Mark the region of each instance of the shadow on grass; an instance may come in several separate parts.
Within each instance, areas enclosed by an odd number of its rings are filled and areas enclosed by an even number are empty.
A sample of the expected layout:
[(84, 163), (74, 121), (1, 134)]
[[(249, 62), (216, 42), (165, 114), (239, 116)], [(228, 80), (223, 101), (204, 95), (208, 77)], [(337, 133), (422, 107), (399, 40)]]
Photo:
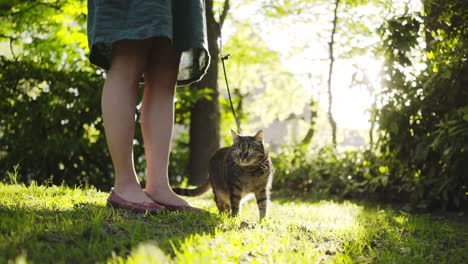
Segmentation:
[(174, 256), (174, 250), (189, 237), (195, 234), (213, 234), (215, 228), (220, 220), (220, 216), (209, 213), (181, 212), (161, 212), (156, 215), (146, 214), (137, 214), (122, 210), (109, 208), (93, 204), (79, 204), (68, 210), (49, 210), (29, 208), (8, 208), (0, 205), (0, 262), (5, 263), (22, 255), (35, 263), (102, 263), (118, 256), (125, 258), (141, 243), (150, 241), (169, 256)]

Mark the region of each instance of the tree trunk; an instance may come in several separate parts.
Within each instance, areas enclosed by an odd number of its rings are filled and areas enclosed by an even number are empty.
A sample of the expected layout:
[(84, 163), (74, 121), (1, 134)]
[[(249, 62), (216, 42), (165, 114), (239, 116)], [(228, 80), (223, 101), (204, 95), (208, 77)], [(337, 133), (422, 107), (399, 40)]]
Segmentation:
[(333, 23), (333, 25), (330, 42), (328, 43), (329, 45), (329, 56), (330, 62), (329, 67), (328, 80), (327, 84), (328, 88), (327, 93), (328, 91), (328, 117), (330, 124), (332, 128), (332, 142), (334, 148), (335, 146), (336, 149), (337, 144), (336, 140), (337, 126), (332, 113), (332, 103), (333, 99), (332, 92), (332, 87), (331, 82), (333, 69), (334, 59), (333, 49), (334, 45), (334, 39), (336, 30), (337, 20), (338, 19), (337, 15), (337, 11), (339, 4), (340, 0), (336, 0), (335, 3)]
[[(189, 184), (198, 185), (205, 181), (208, 176), (208, 167), (211, 156), (220, 146), (220, 112), (218, 99), (219, 95), (217, 82), (218, 78), (218, 64), (219, 50), (217, 41), (219, 34), (219, 25), (215, 18), (213, 10), (213, 0), (206, 0), (206, 16), (209, 52), (211, 57), (210, 65), (208, 71), (201, 81), (193, 85), (193, 89), (203, 89), (208, 88), (211, 92), (210, 99), (202, 99), (195, 103), (191, 111), (191, 119), (189, 133), (190, 138), (189, 149)], [(222, 16), (224, 20), (229, 3), (226, 1)]]
[(437, 4), (433, 4), (432, 1), (424, 0), (426, 1), (422, 1), (423, 5), (424, 15), (424, 30), (426, 46), (426, 52), (432, 51), (431, 50), (432, 46), (435, 40), (434, 39), (431, 33), (431, 31), (437, 28), (435, 26), (433, 21), (435, 21), (434, 17), (439, 17), (439, 16), (441, 12), (441, 6)]
[(309, 127), (305, 137), (303, 138), (302, 143), (303, 146), (309, 146), (313, 138), (315, 132), (316, 120), (317, 114), (316, 105), (316, 101), (313, 99), (312, 98), (309, 104), (309, 110), (310, 116)]
[(377, 96), (378, 95), (374, 96), (374, 102), (372, 103), (371, 110), (371, 115), (369, 133), (369, 149), (372, 150), (374, 149), (374, 130), (377, 122), (377, 118), (376, 120), (378, 114), (376, 113), (377, 109), (377, 100), (378, 100)]

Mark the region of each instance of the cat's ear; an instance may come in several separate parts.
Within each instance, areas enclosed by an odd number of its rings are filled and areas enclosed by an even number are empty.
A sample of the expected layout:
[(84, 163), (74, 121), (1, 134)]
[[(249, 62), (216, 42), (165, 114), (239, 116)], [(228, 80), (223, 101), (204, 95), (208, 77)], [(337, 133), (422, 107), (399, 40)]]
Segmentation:
[(238, 134), (234, 131), (231, 129), (231, 132), (234, 143), (235, 142), (239, 139), (239, 136), (240, 138), (239, 134)]
[(263, 143), (264, 139), (264, 134), (263, 130), (259, 130), (254, 137), (256, 140), (257, 141), (261, 143)]

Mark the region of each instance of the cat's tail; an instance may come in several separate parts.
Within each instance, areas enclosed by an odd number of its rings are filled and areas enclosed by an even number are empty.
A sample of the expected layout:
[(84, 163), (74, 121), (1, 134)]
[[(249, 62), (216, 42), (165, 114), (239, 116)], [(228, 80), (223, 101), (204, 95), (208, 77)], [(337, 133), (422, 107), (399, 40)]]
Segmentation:
[(177, 194), (185, 196), (190, 196), (188, 197), (196, 196), (200, 195), (206, 192), (211, 189), (211, 184), (209, 178), (207, 181), (200, 186), (194, 189), (175, 188), (173, 188), (173, 191)]

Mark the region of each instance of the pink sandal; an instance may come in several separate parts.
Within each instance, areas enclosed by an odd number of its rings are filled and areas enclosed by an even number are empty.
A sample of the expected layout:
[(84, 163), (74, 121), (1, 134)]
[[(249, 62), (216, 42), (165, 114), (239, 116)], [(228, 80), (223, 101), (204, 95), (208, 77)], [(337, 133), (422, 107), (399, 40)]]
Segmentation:
[(130, 210), (134, 212), (141, 213), (143, 213), (147, 211), (153, 213), (159, 212), (167, 208), (160, 204), (155, 202), (151, 203), (135, 203), (124, 200), (123, 198), (118, 195), (112, 190), (108, 198), (107, 203), (110, 206), (114, 208), (118, 208)]

